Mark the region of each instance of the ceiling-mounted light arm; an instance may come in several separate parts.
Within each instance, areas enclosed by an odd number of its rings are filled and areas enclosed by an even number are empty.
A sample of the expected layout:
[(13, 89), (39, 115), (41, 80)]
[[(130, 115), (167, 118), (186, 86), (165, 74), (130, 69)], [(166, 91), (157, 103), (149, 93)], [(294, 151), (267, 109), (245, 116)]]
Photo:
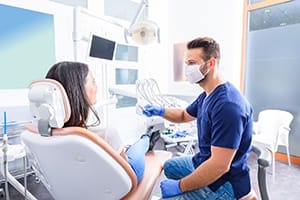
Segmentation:
[[(147, 19), (148, 17), (148, 0), (142, 0), (137, 11), (137, 12), (130, 25), (129, 28), (124, 30), (124, 35), (126, 43), (128, 43), (128, 37), (133, 42), (140, 45), (147, 45), (152, 43), (156, 41), (160, 44), (160, 31), (158, 25), (154, 22)], [(141, 18), (142, 13), (143, 14), (145, 15)]]
[(148, 0), (142, 0), (140, 4), (139, 3), (139, 7), (138, 10), (131, 23), (129, 26), (130, 29), (139, 19), (145, 8), (148, 7)]
[(160, 28), (158, 26), (157, 31), (157, 42), (160, 43)]

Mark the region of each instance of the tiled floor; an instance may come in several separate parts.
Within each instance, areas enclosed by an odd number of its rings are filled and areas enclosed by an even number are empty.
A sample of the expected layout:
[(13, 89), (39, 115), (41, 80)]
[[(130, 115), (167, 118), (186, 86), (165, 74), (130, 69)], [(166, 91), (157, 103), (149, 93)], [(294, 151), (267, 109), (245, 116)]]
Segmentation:
[[(272, 174), (272, 170), (270, 166), (267, 170), (267, 184), (270, 200), (298, 200), (300, 196), (300, 179), (299, 181), (300, 175), (300, 166), (292, 164), (291, 166), (287, 166), (289, 165), (285, 162), (277, 161), (275, 163), (275, 178)], [(255, 190), (258, 194), (257, 171), (257, 166), (255, 156), (252, 156), (249, 161), (249, 164), (251, 168), (252, 185), (253, 185)]]
[[(285, 163), (276, 160), (276, 177), (274, 178), (271, 173), (271, 168), (268, 168), (267, 179), (268, 189), (270, 200), (298, 200), (300, 195), (300, 166), (296, 165), (289, 166)], [(36, 183), (33, 175), (28, 176), (28, 188), (31, 193), (39, 200), (54, 200), (49, 194), (44, 186), (40, 183)], [(252, 155), (249, 160), (249, 164), (251, 171), (252, 184), (255, 191), (259, 195), (257, 179), (257, 167), (256, 156)], [(11, 200), (22, 200), (25, 198), (17, 192), (13, 187), (9, 187), (9, 195)], [(162, 174), (155, 187), (153, 191), (153, 195), (160, 196), (159, 181), (160, 180), (164, 179), (164, 175)], [(161, 141), (155, 148), (161, 149), (163, 145)], [(176, 152), (175, 148), (172, 148), (171, 151)], [(4, 197), (0, 197), (0, 200), (4, 200)], [(2, 183), (1, 187), (5, 186)], [(21, 178), (19, 182), (22, 182)]]

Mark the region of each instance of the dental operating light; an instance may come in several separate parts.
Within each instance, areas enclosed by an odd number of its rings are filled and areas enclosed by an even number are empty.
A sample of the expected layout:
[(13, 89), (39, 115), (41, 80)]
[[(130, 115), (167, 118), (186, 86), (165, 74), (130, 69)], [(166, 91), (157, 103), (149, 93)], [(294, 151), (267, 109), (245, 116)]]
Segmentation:
[[(129, 28), (124, 30), (125, 40), (128, 43), (134, 43), (140, 45), (146, 45), (151, 44), (155, 42), (159, 43), (160, 41), (160, 30), (157, 24), (154, 22), (147, 19), (148, 11), (148, 0), (142, 0), (139, 7), (137, 12), (132, 22), (129, 27)], [(140, 19), (143, 11), (145, 12), (143, 19)]]
[[(91, 13), (86, 9), (83, 9), (79, 7), (76, 8), (78, 11), (87, 15), (104, 21), (115, 25), (120, 27), (124, 29), (124, 38), (126, 43), (131, 43), (139, 45), (148, 45), (156, 42), (160, 44), (160, 29), (157, 24), (153, 21), (147, 19), (148, 17), (148, 0), (142, 0), (136, 13), (131, 23), (128, 28), (125, 27), (121, 24), (113, 20), (98, 16)], [(79, 38), (87, 41), (89, 40), (86, 38)], [(77, 37), (79, 36), (74, 37), (77, 38)]]

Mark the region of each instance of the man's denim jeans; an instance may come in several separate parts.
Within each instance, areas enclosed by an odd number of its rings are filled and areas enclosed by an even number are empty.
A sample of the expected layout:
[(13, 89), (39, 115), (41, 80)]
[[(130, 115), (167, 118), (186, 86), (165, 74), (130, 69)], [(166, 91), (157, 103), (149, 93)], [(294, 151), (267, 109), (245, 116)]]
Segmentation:
[[(183, 194), (174, 197), (166, 198), (162, 199), (165, 200), (235, 200), (234, 193), (232, 186), (229, 182), (226, 182), (225, 184), (221, 186), (218, 190), (214, 192), (208, 187), (201, 188), (197, 190), (192, 191), (183, 193)], [(181, 156), (183, 157), (179, 157), (173, 158), (167, 161), (164, 165), (164, 172), (167, 178), (172, 179), (181, 179), (181, 178), (186, 176), (195, 170), (192, 160), (192, 156)]]

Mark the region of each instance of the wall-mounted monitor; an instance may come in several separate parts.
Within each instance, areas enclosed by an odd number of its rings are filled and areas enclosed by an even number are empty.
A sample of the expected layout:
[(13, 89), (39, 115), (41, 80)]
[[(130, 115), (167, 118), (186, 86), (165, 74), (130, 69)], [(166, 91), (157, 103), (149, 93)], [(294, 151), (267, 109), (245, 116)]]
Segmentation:
[(113, 60), (114, 53), (115, 47), (116, 42), (111, 40), (92, 34), (91, 33), (89, 44), (89, 56), (92, 57), (109, 60)]

